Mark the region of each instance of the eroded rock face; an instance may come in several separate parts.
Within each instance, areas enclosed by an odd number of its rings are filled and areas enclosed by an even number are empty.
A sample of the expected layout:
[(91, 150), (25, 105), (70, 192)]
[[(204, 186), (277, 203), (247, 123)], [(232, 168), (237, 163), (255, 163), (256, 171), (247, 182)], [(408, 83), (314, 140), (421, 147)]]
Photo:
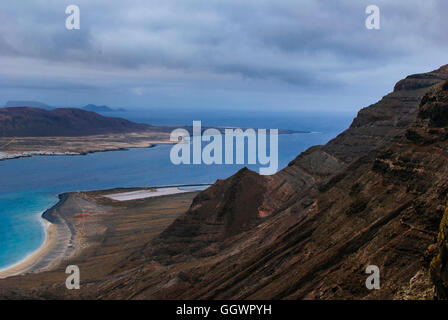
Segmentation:
[(436, 255), (431, 262), (430, 269), (430, 275), (435, 287), (435, 298), (437, 299), (448, 300), (448, 233), (448, 201), (447, 206), (444, 214), (441, 221), (436, 245), (437, 251)]
[(200, 193), (194, 200), (189, 210), (162, 233), (149, 247), (147, 254), (153, 259), (165, 263), (170, 263), (183, 261), (192, 256), (201, 257), (217, 254), (220, 249), (220, 243), (233, 236), (248, 230), (258, 224), (264, 214), (261, 207), (265, 191), (266, 179), (245, 167), (228, 179), (218, 181), (208, 189)]
[[(423, 289), (425, 298), (432, 289), (421, 270), (427, 270), (431, 256), (427, 249), (433, 244), (443, 212), (441, 208), (448, 188), (447, 146), (443, 124), (433, 112), (435, 103), (445, 103), (444, 82), (447, 68), (443, 67), (431, 73), (412, 76), (397, 84), (394, 91), (376, 104), (361, 110), (350, 128), (324, 146), (313, 147), (301, 154), (286, 168), (274, 176), (265, 178), (263, 187), (253, 187), (265, 193), (251, 205), (246, 202), (244, 207), (232, 206), (228, 212), (221, 210), (227, 206), (221, 203), (218, 211), (208, 206), (201, 216), (213, 217), (217, 215), (245, 216), (249, 210), (262, 207), (265, 215), (253, 222), (257, 227), (220, 241), (221, 249), (216, 251), (202, 268), (189, 270), (198, 281), (189, 281), (189, 288), (174, 297), (187, 298), (276, 298), (322, 299), (378, 298), (393, 299), (399, 291), (409, 292)], [(380, 268), (382, 277), (382, 289), (371, 291), (365, 288), (365, 268), (372, 263)], [(179, 221), (164, 233), (164, 239), (170, 239), (183, 224)], [(248, 203), (254, 196), (251, 189), (241, 188), (242, 193), (248, 192)], [(232, 177), (228, 183), (235, 189), (235, 181)], [(202, 203), (213, 203), (214, 199), (208, 199)], [(199, 206), (202, 201), (198, 200), (192, 207)], [(185, 215), (195, 215), (193, 209)], [(192, 243), (184, 242), (186, 248)], [(199, 222), (196, 227), (203, 228)]]
[[(447, 67), (428, 73), (411, 76), (405, 79), (407, 83), (415, 83), (415, 85), (402, 86), (375, 104), (361, 110), (349, 128), (326, 145), (312, 147), (301, 154), (284, 169), (275, 175), (268, 177), (263, 177), (246, 169), (225, 181), (219, 181), (213, 186), (199, 195), (188, 212), (163, 233), (148, 252), (148, 257), (157, 259), (164, 255), (163, 261), (180, 261), (169, 257), (177, 256), (177, 259), (185, 260), (189, 254), (203, 252), (200, 254), (214, 254), (220, 250), (217, 243), (232, 235), (236, 235), (286, 210), (292, 210), (301, 216), (307, 213), (319, 192), (326, 191), (342, 179), (341, 172), (357, 159), (403, 136), (410, 125), (415, 121), (420, 101), (431, 85), (447, 78)], [(352, 203), (349, 211), (355, 213), (365, 208), (365, 199)], [(232, 197), (238, 194), (237, 201)]]
[(428, 94), (423, 98), (419, 112), (419, 118), (423, 120), (428, 119), (429, 121), (428, 126), (433, 127), (445, 127), (448, 123), (448, 82), (446, 81), (440, 86), (436, 86), (432, 89), (430, 94)]
[(446, 79), (446, 75), (448, 75), (448, 68), (446, 64), (437, 70), (429, 73), (411, 75), (400, 81), (395, 85), (394, 90), (395, 91), (409, 90), (413, 90), (421, 88), (426, 88), (433, 85), (438, 83)]

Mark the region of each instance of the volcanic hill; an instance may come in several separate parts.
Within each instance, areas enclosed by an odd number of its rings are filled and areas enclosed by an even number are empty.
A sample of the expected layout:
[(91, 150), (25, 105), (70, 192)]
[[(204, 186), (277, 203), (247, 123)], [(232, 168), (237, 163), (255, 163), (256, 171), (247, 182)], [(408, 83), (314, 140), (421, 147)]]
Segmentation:
[(83, 110), (74, 108), (59, 108), (51, 110), (46, 110), (38, 108), (26, 107), (9, 107), (0, 109), (0, 137), (15, 137), (38, 136), (42, 137), (53, 136), (82, 136), (102, 134), (124, 133), (150, 130), (152, 126), (144, 124), (139, 124), (120, 118), (106, 117), (93, 112)]

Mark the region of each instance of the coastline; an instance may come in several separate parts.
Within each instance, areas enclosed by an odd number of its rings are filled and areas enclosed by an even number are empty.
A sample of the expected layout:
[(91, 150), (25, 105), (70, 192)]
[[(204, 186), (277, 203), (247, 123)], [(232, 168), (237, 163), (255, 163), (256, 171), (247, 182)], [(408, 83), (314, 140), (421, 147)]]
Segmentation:
[[(109, 277), (114, 274), (127, 274), (135, 272), (135, 268), (140, 266), (145, 259), (144, 253), (150, 243), (175, 221), (186, 212), (199, 192), (197, 191), (123, 202), (113, 201), (103, 196), (109, 191), (94, 191), (67, 193), (64, 203), (51, 214), (57, 214), (68, 221), (76, 232), (65, 257), (49, 268), (32, 273), (0, 279), (0, 300), (19, 299), (88, 299), (102, 293), (108, 292), (97, 286), (101, 280)], [(68, 265), (77, 265), (81, 271), (82, 283), (82, 290), (67, 290), (65, 284), (67, 276), (64, 271)], [(124, 190), (117, 187), (116, 191)], [(54, 238), (50, 233), (48, 238)]]
[(51, 245), (54, 240), (53, 234), (55, 233), (54, 229), (54, 225), (47, 221), (43, 219), (44, 226), (45, 230), (45, 237), (44, 241), (40, 247), (34, 251), (30, 253), (21, 260), (10, 266), (0, 269), (0, 279), (23, 274), (30, 272), (32, 268), (38, 261), (41, 256), (47, 253), (51, 249)]
[[(53, 211), (64, 203), (66, 198), (65, 194), (62, 194), (58, 196), (60, 200), (50, 208), (41, 214), (40, 218), (44, 228), (45, 237), (41, 246), (27, 255), (21, 260), (10, 266), (0, 269), (0, 279), (4, 279), (10, 277), (48, 270), (50, 269), (59, 262), (65, 252), (64, 247), (67, 247), (72, 237), (71, 229), (56, 215), (52, 215)], [(54, 218), (51, 219), (47, 218), (50, 216)]]
[[(83, 192), (71, 192), (69, 193), (63, 193), (58, 195), (58, 202), (41, 214), (40, 218), (44, 226), (45, 238), (41, 246), (13, 265), (0, 269), (0, 279), (4, 279), (31, 273), (38, 273), (55, 269), (63, 259), (68, 259), (80, 253), (85, 246), (79, 238), (76, 228), (72, 220), (73, 214), (70, 210), (71, 203), (67, 204), (68, 200), (78, 202)], [(198, 190), (183, 190), (179, 189), (178, 192), (163, 193), (152, 198), (160, 198), (168, 196), (174, 196), (185, 193), (191, 193), (198, 192)], [(155, 187), (160, 189), (178, 187), (176, 188), (189, 187), (203, 187), (211, 185), (209, 184), (190, 184), (164, 187)], [(95, 193), (107, 193), (117, 189), (105, 190), (87, 191)], [(123, 190), (116, 194), (124, 194), (129, 193), (129, 191)], [(148, 188), (134, 188), (145, 192)], [(131, 202), (138, 199), (124, 200)], [(105, 194), (99, 197), (107, 198)]]
[(27, 158), (35, 156), (83, 156), (95, 153), (107, 152), (122, 151), (126, 151), (131, 149), (150, 148), (155, 147), (160, 144), (171, 144), (167, 142), (168, 143), (157, 142), (159, 143), (154, 143), (147, 146), (139, 147), (141, 146), (135, 147), (118, 147), (114, 149), (105, 149), (91, 150), (83, 152), (71, 152), (67, 151), (63, 152), (36, 151), (29, 151), (14, 153), (9, 153), (0, 151), (0, 161), (3, 161), (23, 158)]
[(86, 155), (91, 153), (111, 151), (127, 150), (133, 148), (145, 148), (152, 147), (158, 144), (171, 144), (169, 137), (169, 133), (160, 131), (144, 131), (142, 132), (134, 132), (119, 134), (108, 134), (84, 136), (64, 136), (26, 137), (6, 137), (0, 136), (0, 160), (8, 160), (27, 157), (40, 156)]
[[(131, 149), (156, 147), (158, 145), (171, 145), (177, 143), (170, 140), (166, 133), (157, 133), (151, 132), (148, 136), (141, 133), (130, 133), (126, 136), (120, 135), (113, 135), (107, 136), (103, 135), (79, 137), (24, 137), (14, 138), (8, 142), (8, 137), (0, 137), (0, 161), (4, 161), (37, 156), (78, 156), (101, 152), (124, 151)], [(300, 134), (310, 134), (310, 131), (304, 131), (280, 129), (279, 135)], [(44, 146), (42, 150), (34, 150), (35, 139), (39, 139)], [(232, 127), (217, 127), (220, 129)], [(118, 138), (119, 142), (114, 141)]]

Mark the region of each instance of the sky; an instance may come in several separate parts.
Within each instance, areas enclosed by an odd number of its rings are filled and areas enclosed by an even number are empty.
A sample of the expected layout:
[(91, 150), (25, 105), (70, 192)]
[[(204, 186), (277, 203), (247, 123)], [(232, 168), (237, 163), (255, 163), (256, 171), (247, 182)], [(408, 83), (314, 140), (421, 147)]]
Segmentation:
[[(314, 110), (325, 112), (350, 112), (374, 103), (393, 89), (394, 83), (410, 74), (430, 71), (448, 63), (448, 18), (448, 1), (440, 0), (326, 0), (131, 0), (127, 1), (103, 0), (23, 0), (0, 2), (0, 106), (10, 100), (35, 100), (54, 106), (82, 106), (90, 103), (115, 107), (151, 109), (156, 108), (179, 109), (197, 108), (204, 109), (269, 111)], [(365, 27), (366, 7), (373, 4), (380, 8), (380, 30), (370, 30)], [(80, 8), (80, 30), (66, 30), (66, 7), (73, 4)]]

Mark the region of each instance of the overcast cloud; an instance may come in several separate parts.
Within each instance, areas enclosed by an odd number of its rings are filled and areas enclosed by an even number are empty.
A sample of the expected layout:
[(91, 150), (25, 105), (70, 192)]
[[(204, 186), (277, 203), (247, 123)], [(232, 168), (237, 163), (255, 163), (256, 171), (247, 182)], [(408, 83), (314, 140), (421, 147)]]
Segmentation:
[[(448, 62), (448, 20), (444, 15), (448, 10), (448, 2), (441, 0), (368, 0), (176, 0), (96, 1), (90, 0), (23, 0), (0, 2), (0, 105), (9, 100), (38, 100), (52, 105), (73, 106), (92, 103), (123, 107), (223, 108), (284, 109), (355, 110), (374, 102), (393, 89), (394, 83), (406, 75), (435, 69)], [(69, 31), (65, 28), (65, 7), (70, 4), (78, 5), (81, 12), (81, 29)], [(366, 6), (376, 4), (381, 10), (381, 30), (367, 30), (364, 25)]]

